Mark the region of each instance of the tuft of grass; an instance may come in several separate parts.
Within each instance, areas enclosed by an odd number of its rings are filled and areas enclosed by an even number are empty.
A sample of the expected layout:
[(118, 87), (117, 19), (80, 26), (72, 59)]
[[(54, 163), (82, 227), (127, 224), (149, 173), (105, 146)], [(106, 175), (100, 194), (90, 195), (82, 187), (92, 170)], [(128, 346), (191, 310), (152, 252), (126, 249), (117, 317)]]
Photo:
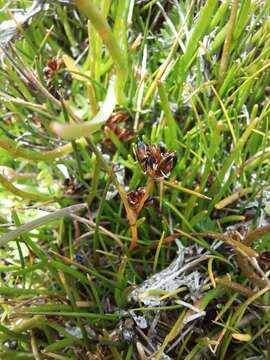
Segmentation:
[[(235, 360), (270, 357), (269, 324), (269, 189), (270, 39), (269, 2), (247, 0), (165, 1), (101, 0), (49, 1), (27, 12), (36, 3), (28, 0), (8, 1), (0, 0), (0, 246), (0, 310), (0, 359), (159, 359), (228, 358)], [(133, 153), (137, 139), (177, 155), (177, 161), (169, 179), (147, 179)], [(135, 212), (128, 199), (128, 194), (140, 188), (146, 190)], [(140, 161), (153, 167), (153, 158), (149, 155)]]

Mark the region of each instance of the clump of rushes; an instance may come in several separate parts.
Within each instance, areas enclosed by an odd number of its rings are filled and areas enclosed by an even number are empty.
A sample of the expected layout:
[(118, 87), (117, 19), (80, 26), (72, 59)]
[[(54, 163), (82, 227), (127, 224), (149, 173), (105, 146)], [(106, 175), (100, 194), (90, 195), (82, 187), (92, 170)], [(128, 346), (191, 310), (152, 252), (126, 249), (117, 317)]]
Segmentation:
[[(175, 166), (177, 159), (175, 151), (167, 152), (159, 145), (149, 145), (139, 140), (136, 144), (134, 148), (134, 152), (137, 160), (146, 176), (149, 176), (149, 180), (147, 184), (146, 188), (140, 188), (127, 194), (127, 197), (130, 208), (132, 209), (135, 215), (136, 219), (144, 206), (146, 207), (153, 203), (149, 198), (149, 194), (152, 188), (155, 179), (159, 180), (162, 184), (163, 179), (168, 177)], [(130, 248), (131, 250), (135, 247), (137, 242), (137, 238), (133, 237), (131, 243)], [(136, 226), (135, 224), (132, 226)]]

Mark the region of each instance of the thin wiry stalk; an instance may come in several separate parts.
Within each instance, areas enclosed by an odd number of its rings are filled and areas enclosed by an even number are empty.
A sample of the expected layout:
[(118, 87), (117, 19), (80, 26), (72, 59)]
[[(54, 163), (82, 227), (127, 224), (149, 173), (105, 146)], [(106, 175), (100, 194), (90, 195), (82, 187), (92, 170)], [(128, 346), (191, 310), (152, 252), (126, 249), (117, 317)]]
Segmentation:
[(223, 82), (225, 77), (228, 66), (228, 65), (230, 58), (231, 42), (232, 44), (233, 33), (235, 28), (235, 24), (237, 15), (238, 5), (238, 0), (233, 0), (232, 6), (231, 13), (227, 27), (227, 33), (223, 49), (220, 65), (218, 81), (218, 82), (221, 86)]

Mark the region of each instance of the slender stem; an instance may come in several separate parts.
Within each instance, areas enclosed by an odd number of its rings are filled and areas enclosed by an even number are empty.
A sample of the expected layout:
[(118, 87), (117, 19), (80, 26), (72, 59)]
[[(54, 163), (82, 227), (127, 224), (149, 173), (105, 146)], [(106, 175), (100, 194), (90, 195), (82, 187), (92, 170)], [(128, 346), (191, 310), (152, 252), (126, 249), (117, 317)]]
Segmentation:
[(74, 212), (87, 208), (87, 204), (82, 203), (82, 204), (73, 205), (65, 208), (54, 211), (54, 212), (39, 218), (20, 226), (16, 229), (9, 232), (0, 237), (0, 246), (4, 245), (8, 242), (14, 240), (21, 235), (30, 231), (40, 226), (47, 224), (51, 222), (67, 216), (71, 216)]
[(221, 60), (219, 72), (219, 76), (218, 81), (219, 85), (222, 85), (223, 82), (225, 77), (229, 61), (230, 55), (230, 51), (233, 35), (236, 20), (238, 5), (238, 0), (234, 0), (232, 6), (231, 12), (229, 20), (227, 27), (227, 33), (226, 38), (224, 44)]
[(53, 200), (53, 198), (49, 198), (47, 195), (43, 195), (26, 192), (17, 188), (9, 181), (3, 176), (0, 173), (0, 184), (8, 191), (12, 193), (17, 196), (22, 197), (20, 198), (36, 201), (44, 201)]
[[(218, 93), (213, 85), (210, 85), (211, 88), (217, 99), (220, 104), (220, 106), (224, 114), (224, 116), (228, 124), (228, 126), (230, 130), (234, 144), (235, 146), (237, 142), (237, 141), (233, 126), (231, 122), (230, 117)], [(222, 63), (221, 64), (222, 66)]]
[[(25, 263), (23, 253), (21, 247), (20, 241), (18, 240), (16, 240), (16, 244), (18, 249), (21, 265), (21, 268), (24, 269), (25, 267)], [(21, 225), (19, 218), (15, 209), (13, 209), (12, 212), (12, 218), (15, 225), (17, 227)], [(25, 288), (26, 279), (26, 275), (24, 274), (22, 274), (23, 282), (23, 288)], [(23, 241), (23, 238), (20, 240)]]
[(140, 212), (149, 196), (149, 194), (153, 185), (154, 181), (154, 179), (152, 178), (150, 178), (147, 184), (144, 196), (142, 198), (139, 206), (137, 210), (135, 211), (134, 212), (131, 208), (130, 210), (134, 215), (135, 216), (135, 220), (133, 224), (131, 224), (132, 239), (130, 244), (130, 248), (128, 249), (132, 250), (135, 248), (137, 243), (138, 237), (137, 223), (136, 222)]
[(198, 192), (181, 186), (176, 182), (169, 181), (165, 180), (163, 180), (164, 185), (168, 187), (173, 188), (178, 190), (192, 195), (205, 200), (211, 200), (211, 198)]
[[(51, 161), (71, 153), (73, 150), (72, 144), (70, 143), (60, 146), (53, 150), (43, 151), (45, 152), (39, 152), (28, 149), (23, 147), (16, 144), (16, 142), (5, 136), (1, 135), (0, 140), (0, 147), (6, 150), (11, 155), (15, 158), (24, 158), (29, 160), (38, 161)], [(79, 139), (78, 141), (81, 145), (85, 145), (85, 139)]]
[(102, 155), (96, 146), (89, 137), (86, 140), (90, 148), (95, 154), (99, 163), (101, 164), (107, 173), (111, 178), (113, 183), (117, 189), (119, 193), (121, 199), (124, 205), (129, 223), (130, 225), (132, 237), (131, 244), (136, 245), (137, 239), (137, 228), (136, 223), (137, 217), (135, 213), (130, 207), (127, 198), (126, 193), (124, 189), (118, 181), (109, 165), (107, 163), (104, 159)]
[(154, 183), (154, 179), (152, 178), (150, 178), (148, 182), (146, 187), (144, 196), (142, 197), (140, 205), (137, 210), (136, 213), (137, 217), (138, 216), (142, 209), (145, 203), (149, 196), (149, 194), (152, 188)]
[(32, 350), (35, 360), (41, 360), (41, 356), (40, 358), (38, 347), (36, 341), (35, 336), (33, 331), (31, 331), (31, 346)]
[(109, 189), (109, 187), (111, 183), (111, 177), (109, 177), (105, 186), (104, 191), (103, 189), (103, 194), (100, 201), (99, 207), (97, 211), (96, 220), (96, 225), (94, 235), (93, 248), (94, 256), (96, 256), (96, 252), (99, 239), (99, 235), (100, 233), (99, 229), (101, 218), (102, 213), (104, 206), (104, 201), (105, 203), (107, 193)]
[(162, 209), (163, 200), (164, 190), (164, 180), (163, 178), (159, 181), (160, 185), (160, 195), (159, 208), (160, 212)]
[(124, 97), (121, 93), (125, 83), (127, 76), (127, 64), (125, 55), (120, 48), (112, 31), (105, 17), (101, 13), (93, 1), (87, 0), (74, 0), (75, 4), (81, 13), (88, 17), (98, 33), (107, 47), (110, 54), (116, 66), (117, 72), (117, 81), (118, 99), (121, 103), (124, 99)]
[(80, 159), (79, 153), (76, 142), (73, 139), (72, 144), (72, 146), (74, 151), (75, 161), (76, 159), (78, 174), (80, 182), (81, 180), (82, 182), (84, 178), (83, 173), (82, 167)]

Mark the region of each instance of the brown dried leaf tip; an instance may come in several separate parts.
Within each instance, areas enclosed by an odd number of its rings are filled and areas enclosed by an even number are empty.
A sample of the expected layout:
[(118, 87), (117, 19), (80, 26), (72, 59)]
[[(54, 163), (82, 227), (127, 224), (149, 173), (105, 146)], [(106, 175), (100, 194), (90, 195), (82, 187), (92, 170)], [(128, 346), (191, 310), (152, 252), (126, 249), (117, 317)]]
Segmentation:
[(177, 160), (176, 151), (166, 152), (158, 145), (149, 145), (139, 140), (134, 147), (134, 152), (137, 159), (145, 174), (153, 178), (161, 178), (168, 177), (175, 166)]
[[(140, 208), (141, 202), (143, 199), (146, 193), (146, 189), (141, 187), (137, 189), (138, 190), (128, 192), (127, 194), (127, 198), (129, 205), (132, 209), (136, 211), (137, 210)], [(146, 200), (143, 206), (147, 208), (153, 205), (153, 199), (150, 198)]]
[(123, 111), (117, 111), (119, 112), (114, 112), (107, 121), (106, 124), (104, 128), (104, 143), (106, 144), (110, 144), (111, 142), (110, 135), (109, 131), (111, 130), (121, 142), (128, 142), (134, 137), (134, 133), (126, 127), (123, 126), (123, 122), (124, 123), (128, 120), (129, 116), (129, 114)]
[(258, 258), (258, 261), (260, 266), (263, 270), (264, 271), (268, 271), (270, 268), (270, 251), (266, 251), (262, 253), (261, 253)]

